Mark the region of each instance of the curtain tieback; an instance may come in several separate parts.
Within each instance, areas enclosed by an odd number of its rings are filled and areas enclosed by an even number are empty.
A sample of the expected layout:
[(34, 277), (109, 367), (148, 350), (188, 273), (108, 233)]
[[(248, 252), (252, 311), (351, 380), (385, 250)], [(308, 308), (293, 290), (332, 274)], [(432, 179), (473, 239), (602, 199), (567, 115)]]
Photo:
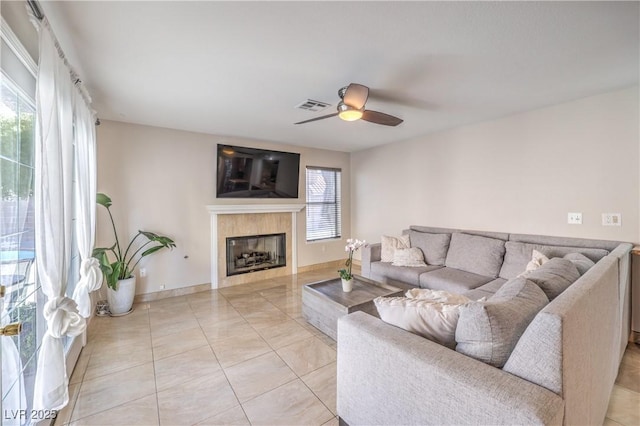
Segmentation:
[(83, 259), (80, 266), (80, 279), (78, 285), (84, 285), (86, 288), (88, 293), (100, 289), (102, 283), (103, 275), (100, 266), (99, 261), (93, 257), (88, 257), (90, 258)]
[(99, 261), (92, 257), (83, 259), (80, 266), (80, 278), (74, 291), (73, 298), (77, 303), (77, 307), (79, 312), (83, 317), (88, 318), (91, 314), (92, 308), (89, 293), (93, 291), (99, 290), (102, 284), (103, 276), (100, 266)]
[(60, 338), (66, 335), (71, 336), (76, 336), (80, 334), (84, 331), (86, 325), (85, 320), (78, 312), (76, 302), (72, 299), (63, 296), (53, 298), (47, 301), (43, 310), (43, 314), (48, 326), (48, 334), (55, 338)]

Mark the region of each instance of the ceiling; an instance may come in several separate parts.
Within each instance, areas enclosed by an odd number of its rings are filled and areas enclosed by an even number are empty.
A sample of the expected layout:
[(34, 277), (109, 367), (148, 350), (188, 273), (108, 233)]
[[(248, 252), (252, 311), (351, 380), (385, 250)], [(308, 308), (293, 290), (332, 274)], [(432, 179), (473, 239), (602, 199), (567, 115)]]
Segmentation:
[[(226, 136), (249, 138), (349, 152), (398, 141), (638, 84), (640, 40), (639, 28), (640, 2), (300, 2), (40, 1), (67, 56), (85, 82), (100, 118)], [(399, 127), (387, 127), (361, 121), (348, 123), (336, 117), (302, 125), (292, 123), (334, 112), (339, 99), (337, 90), (354, 81), (372, 88), (367, 108), (392, 114), (405, 120)], [(333, 105), (316, 113), (293, 108), (309, 98)]]

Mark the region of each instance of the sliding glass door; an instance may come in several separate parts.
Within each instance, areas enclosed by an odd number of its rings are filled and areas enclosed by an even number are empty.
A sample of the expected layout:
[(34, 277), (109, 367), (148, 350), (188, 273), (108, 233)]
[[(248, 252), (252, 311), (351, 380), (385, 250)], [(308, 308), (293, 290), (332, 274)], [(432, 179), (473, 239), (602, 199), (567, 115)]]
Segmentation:
[(3, 335), (0, 339), (0, 348), (2, 360), (1, 401), (2, 425), (21, 425), (30, 423), (29, 415), (33, 392), (37, 358), (36, 354), (44, 331), (44, 325), (41, 316), (41, 297), (35, 274), (34, 217), (34, 124), (35, 110), (33, 100), (3, 72), (0, 82), (0, 283), (4, 288), (4, 295), (0, 309), (0, 324), (3, 328), (3, 334), (12, 334), (16, 329), (7, 325), (20, 323), (21, 331), (18, 335)]

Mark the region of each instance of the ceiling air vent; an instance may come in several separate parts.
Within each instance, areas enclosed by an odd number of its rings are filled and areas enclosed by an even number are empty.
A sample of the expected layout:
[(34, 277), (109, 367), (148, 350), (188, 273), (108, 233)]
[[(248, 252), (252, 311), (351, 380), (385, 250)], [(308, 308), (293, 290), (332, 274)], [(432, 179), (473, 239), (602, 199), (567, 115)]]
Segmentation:
[(330, 104), (310, 99), (307, 99), (307, 100), (298, 105), (295, 106), (295, 108), (313, 112), (315, 112), (323, 110), (329, 106), (330, 106)]

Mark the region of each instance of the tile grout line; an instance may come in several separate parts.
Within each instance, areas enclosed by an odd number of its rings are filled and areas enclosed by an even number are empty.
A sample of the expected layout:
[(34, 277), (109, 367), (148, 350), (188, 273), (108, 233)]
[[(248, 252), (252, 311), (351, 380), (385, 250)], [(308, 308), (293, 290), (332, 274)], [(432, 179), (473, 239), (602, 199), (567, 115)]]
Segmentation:
[(156, 364), (155, 366), (156, 360), (154, 354), (153, 335), (151, 331), (151, 315), (150, 311), (151, 305), (149, 305), (149, 309), (147, 309), (147, 316), (149, 323), (149, 334), (151, 341), (151, 358), (153, 366), (154, 381), (155, 393), (156, 407), (156, 411), (158, 426), (162, 425), (161, 424), (160, 407), (158, 392), (158, 388), (156, 372)]

